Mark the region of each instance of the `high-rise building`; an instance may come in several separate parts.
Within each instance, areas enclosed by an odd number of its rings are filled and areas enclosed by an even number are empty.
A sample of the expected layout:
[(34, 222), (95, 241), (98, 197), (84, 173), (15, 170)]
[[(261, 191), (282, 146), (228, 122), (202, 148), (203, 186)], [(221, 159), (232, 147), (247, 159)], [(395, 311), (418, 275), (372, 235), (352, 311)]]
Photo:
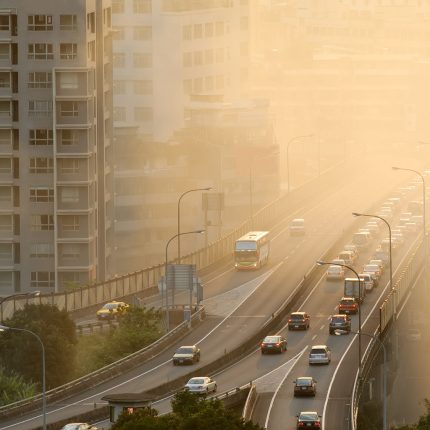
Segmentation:
[(3, 0), (0, 4), (0, 294), (35, 290), (54, 292), (107, 278), (113, 269), (111, 258), (111, 244), (113, 236), (112, 149), (112, 99), (111, 0), (60, 0), (52, 1), (14, 0)]
[[(208, 164), (208, 151), (204, 152), (204, 158), (196, 158), (195, 141), (202, 138), (200, 148), (206, 147), (214, 137), (213, 131), (218, 127), (226, 132), (234, 121), (229, 120), (227, 127), (220, 112), (249, 115), (240, 105), (253, 106), (253, 101), (247, 100), (249, 61), (249, 10), (253, 0), (162, 0), (112, 0), (113, 29), (115, 164), (115, 186), (117, 266), (118, 273), (133, 270), (163, 261), (166, 241), (177, 231), (177, 201), (182, 192), (192, 188), (213, 186), (213, 192), (227, 191), (221, 188), (219, 169), (201, 169)], [(203, 220), (201, 193), (192, 193), (183, 202), (184, 226), (202, 227)], [(197, 240), (182, 240), (181, 245), (183, 253), (204, 245), (204, 237)], [(234, 150), (231, 144), (228, 159), (234, 153), (243, 159), (243, 151)], [(252, 140), (248, 137), (239, 143), (245, 147)], [(195, 119), (200, 109), (203, 123)], [(223, 150), (212, 145), (212, 154)], [(250, 211), (242, 208), (243, 220)], [(178, 141), (177, 132), (188, 140)], [(241, 183), (240, 187), (248, 189), (248, 185)], [(216, 157), (209, 162), (218, 163)]]

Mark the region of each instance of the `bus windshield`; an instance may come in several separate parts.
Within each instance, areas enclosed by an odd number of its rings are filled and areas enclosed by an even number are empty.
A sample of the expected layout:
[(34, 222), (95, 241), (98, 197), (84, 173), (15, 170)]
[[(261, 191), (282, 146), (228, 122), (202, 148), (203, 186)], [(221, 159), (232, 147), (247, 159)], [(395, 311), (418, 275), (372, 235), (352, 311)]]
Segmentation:
[(257, 248), (257, 243), (254, 241), (237, 241), (236, 244), (236, 251), (246, 251), (251, 250), (255, 251)]

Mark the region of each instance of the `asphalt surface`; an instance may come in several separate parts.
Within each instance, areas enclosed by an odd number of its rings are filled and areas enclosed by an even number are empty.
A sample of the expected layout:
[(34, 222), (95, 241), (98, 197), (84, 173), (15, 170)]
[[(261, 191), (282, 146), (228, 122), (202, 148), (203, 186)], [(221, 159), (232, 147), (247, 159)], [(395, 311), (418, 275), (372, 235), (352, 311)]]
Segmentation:
[[(339, 188), (329, 197), (315, 203), (309, 202), (307, 207), (299, 208), (277, 228), (272, 244), (270, 264), (259, 272), (235, 272), (229, 268), (225, 271), (220, 270), (212, 280), (211, 291), (214, 296), (247, 284), (248, 296), (241, 297), (238, 302), (227, 315), (222, 306), (218, 315), (213, 314), (184, 340), (180, 344), (198, 343), (202, 351), (202, 361), (194, 367), (198, 376), (198, 367), (214, 360), (233, 348), (254, 333), (289, 296), (302, 278), (333, 243), (354, 220), (351, 211), (368, 211), (374, 202), (383, 198), (387, 191), (402, 178), (392, 173), (387, 164), (384, 168), (388, 173), (375, 184), (370, 165), (366, 174), (358, 179), (351, 172), (351, 177), (339, 181)], [(261, 356), (257, 351), (240, 362), (240, 371), (235, 365), (216, 377), (219, 391), (224, 391), (264, 375), (289, 360), (300, 351), (317, 340), (312, 336), (328, 336), (321, 327), (327, 323), (327, 315), (331, 314), (341, 294), (341, 285), (328, 283), (315, 290), (307, 306), (313, 317), (312, 328), (321, 332), (292, 333), (288, 335), (289, 347), (286, 354), (279, 356)], [(189, 367), (172, 367), (171, 358), (179, 344), (171, 344), (172, 348), (130, 372), (59, 404), (48, 404), (48, 422), (54, 422), (92, 409), (95, 403), (101, 403), (101, 397), (107, 393), (144, 391), (189, 372)], [(40, 412), (2, 423), (0, 428), (31, 429), (41, 424)], [(290, 219), (297, 216), (306, 218), (307, 236), (290, 238), (287, 225)], [(329, 340), (333, 348), (333, 363), (327, 368), (333, 368), (341, 353), (348, 336)], [(330, 371), (315, 367), (315, 376), (321, 388), (331, 381)], [(284, 406), (282, 426), (275, 424), (273, 428), (285, 428), (286, 422), (296, 414), (286, 417)], [(382, 168), (380, 163), (373, 176)], [(324, 387), (317, 396), (324, 395)], [(296, 362), (299, 368), (302, 358)], [(277, 416), (274, 406), (272, 413)], [(351, 362), (351, 373), (354, 366)]]

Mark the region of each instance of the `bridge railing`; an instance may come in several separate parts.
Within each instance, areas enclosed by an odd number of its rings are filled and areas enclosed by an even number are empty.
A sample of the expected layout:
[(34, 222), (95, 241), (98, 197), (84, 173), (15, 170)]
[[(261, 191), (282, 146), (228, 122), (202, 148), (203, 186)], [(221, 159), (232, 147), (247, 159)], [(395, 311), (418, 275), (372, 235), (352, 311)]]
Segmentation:
[[(68, 291), (43, 295), (32, 298), (16, 298), (2, 302), (0, 306), (0, 322), (12, 316), (15, 311), (23, 308), (26, 303), (47, 304), (55, 305), (60, 309), (64, 309), (69, 312), (97, 305), (129, 295), (151, 290), (156, 288), (161, 277), (164, 273), (164, 263), (110, 279), (106, 281)], [(182, 257), (181, 262), (187, 264), (195, 264), (198, 270), (208, 267), (233, 253), (234, 241), (251, 230), (269, 229), (287, 213), (292, 207), (303, 199), (302, 195), (313, 196), (320, 195), (330, 187), (337, 184), (339, 174), (337, 169), (332, 169), (327, 171), (318, 178), (310, 181), (298, 188), (268, 204), (256, 212), (251, 219), (246, 220), (232, 232), (203, 248)], [(348, 170), (357, 169), (356, 165), (351, 165)]]

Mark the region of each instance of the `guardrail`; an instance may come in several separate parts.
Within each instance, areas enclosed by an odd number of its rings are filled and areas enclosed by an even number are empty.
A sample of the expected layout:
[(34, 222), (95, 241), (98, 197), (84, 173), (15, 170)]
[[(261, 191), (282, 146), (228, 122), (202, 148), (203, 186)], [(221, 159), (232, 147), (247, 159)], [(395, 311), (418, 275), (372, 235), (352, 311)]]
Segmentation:
[[(425, 255), (424, 242), (422, 239), (417, 245), (405, 264), (403, 269), (394, 284), (394, 288), (387, 295), (379, 309), (380, 319), (380, 323), (378, 327), (381, 342), (387, 334), (394, 318), (396, 318), (397, 310), (402, 304), (411, 286), (416, 280), (423, 267)], [(351, 401), (351, 416), (352, 430), (356, 429), (358, 413), (358, 408), (364, 381), (371, 370), (375, 359), (379, 353), (380, 345), (376, 340), (372, 338), (368, 345), (362, 358), (362, 374), (360, 378), (356, 374)]]
[(106, 329), (111, 330), (117, 327), (118, 323), (117, 321), (113, 320), (108, 320), (106, 321), (100, 321), (89, 323), (84, 324), (80, 324), (76, 326), (76, 330), (77, 334), (81, 336), (84, 335), (90, 335), (94, 333), (95, 331), (100, 332), (104, 331)]
[[(57, 305), (60, 310), (64, 309), (69, 312), (100, 304), (129, 295), (149, 291), (154, 291), (160, 279), (164, 274), (164, 264), (160, 264), (121, 276), (93, 285), (80, 288), (72, 291), (42, 295), (37, 297), (17, 298), (6, 300), (0, 304), (0, 322), (12, 316), (17, 309), (22, 309), (26, 303)], [(198, 270), (208, 267), (232, 254), (235, 240), (251, 230), (260, 229), (268, 229), (280, 219), (296, 204), (302, 200), (305, 194), (310, 198), (314, 195), (319, 195), (338, 183), (338, 171), (334, 169), (325, 172), (319, 177), (309, 182), (272, 202), (259, 210), (253, 216), (252, 221), (248, 219), (232, 232), (204, 248), (182, 257), (181, 262), (185, 264), (195, 264)], [(348, 167), (348, 171), (358, 170), (359, 166), (353, 165)], [(177, 262), (176, 258), (171, 262)]]
[[(139, 365), (145, 360), (149, 359), (171, 346), (171, 340), (174, 336), (175, 341), (183, 337), (189, 332), (190, 325), (187, 321), (185, 321), (150, 345), (132, 354), (106, 366), (80, 378), (63, 385), (47, 391), (46, 398), (48, 402), (67, 398), (90, 387), (92, 388)], [(0, 418), (7, 418), (23, 414), (36, 407), (40, 407), (43, 395), (39, 394), (33, 397), (0, 407)], [(204, 307), (200, 307), (192, 316), (191, 321), (191, 327), (195, 326), (206, 317)]]

